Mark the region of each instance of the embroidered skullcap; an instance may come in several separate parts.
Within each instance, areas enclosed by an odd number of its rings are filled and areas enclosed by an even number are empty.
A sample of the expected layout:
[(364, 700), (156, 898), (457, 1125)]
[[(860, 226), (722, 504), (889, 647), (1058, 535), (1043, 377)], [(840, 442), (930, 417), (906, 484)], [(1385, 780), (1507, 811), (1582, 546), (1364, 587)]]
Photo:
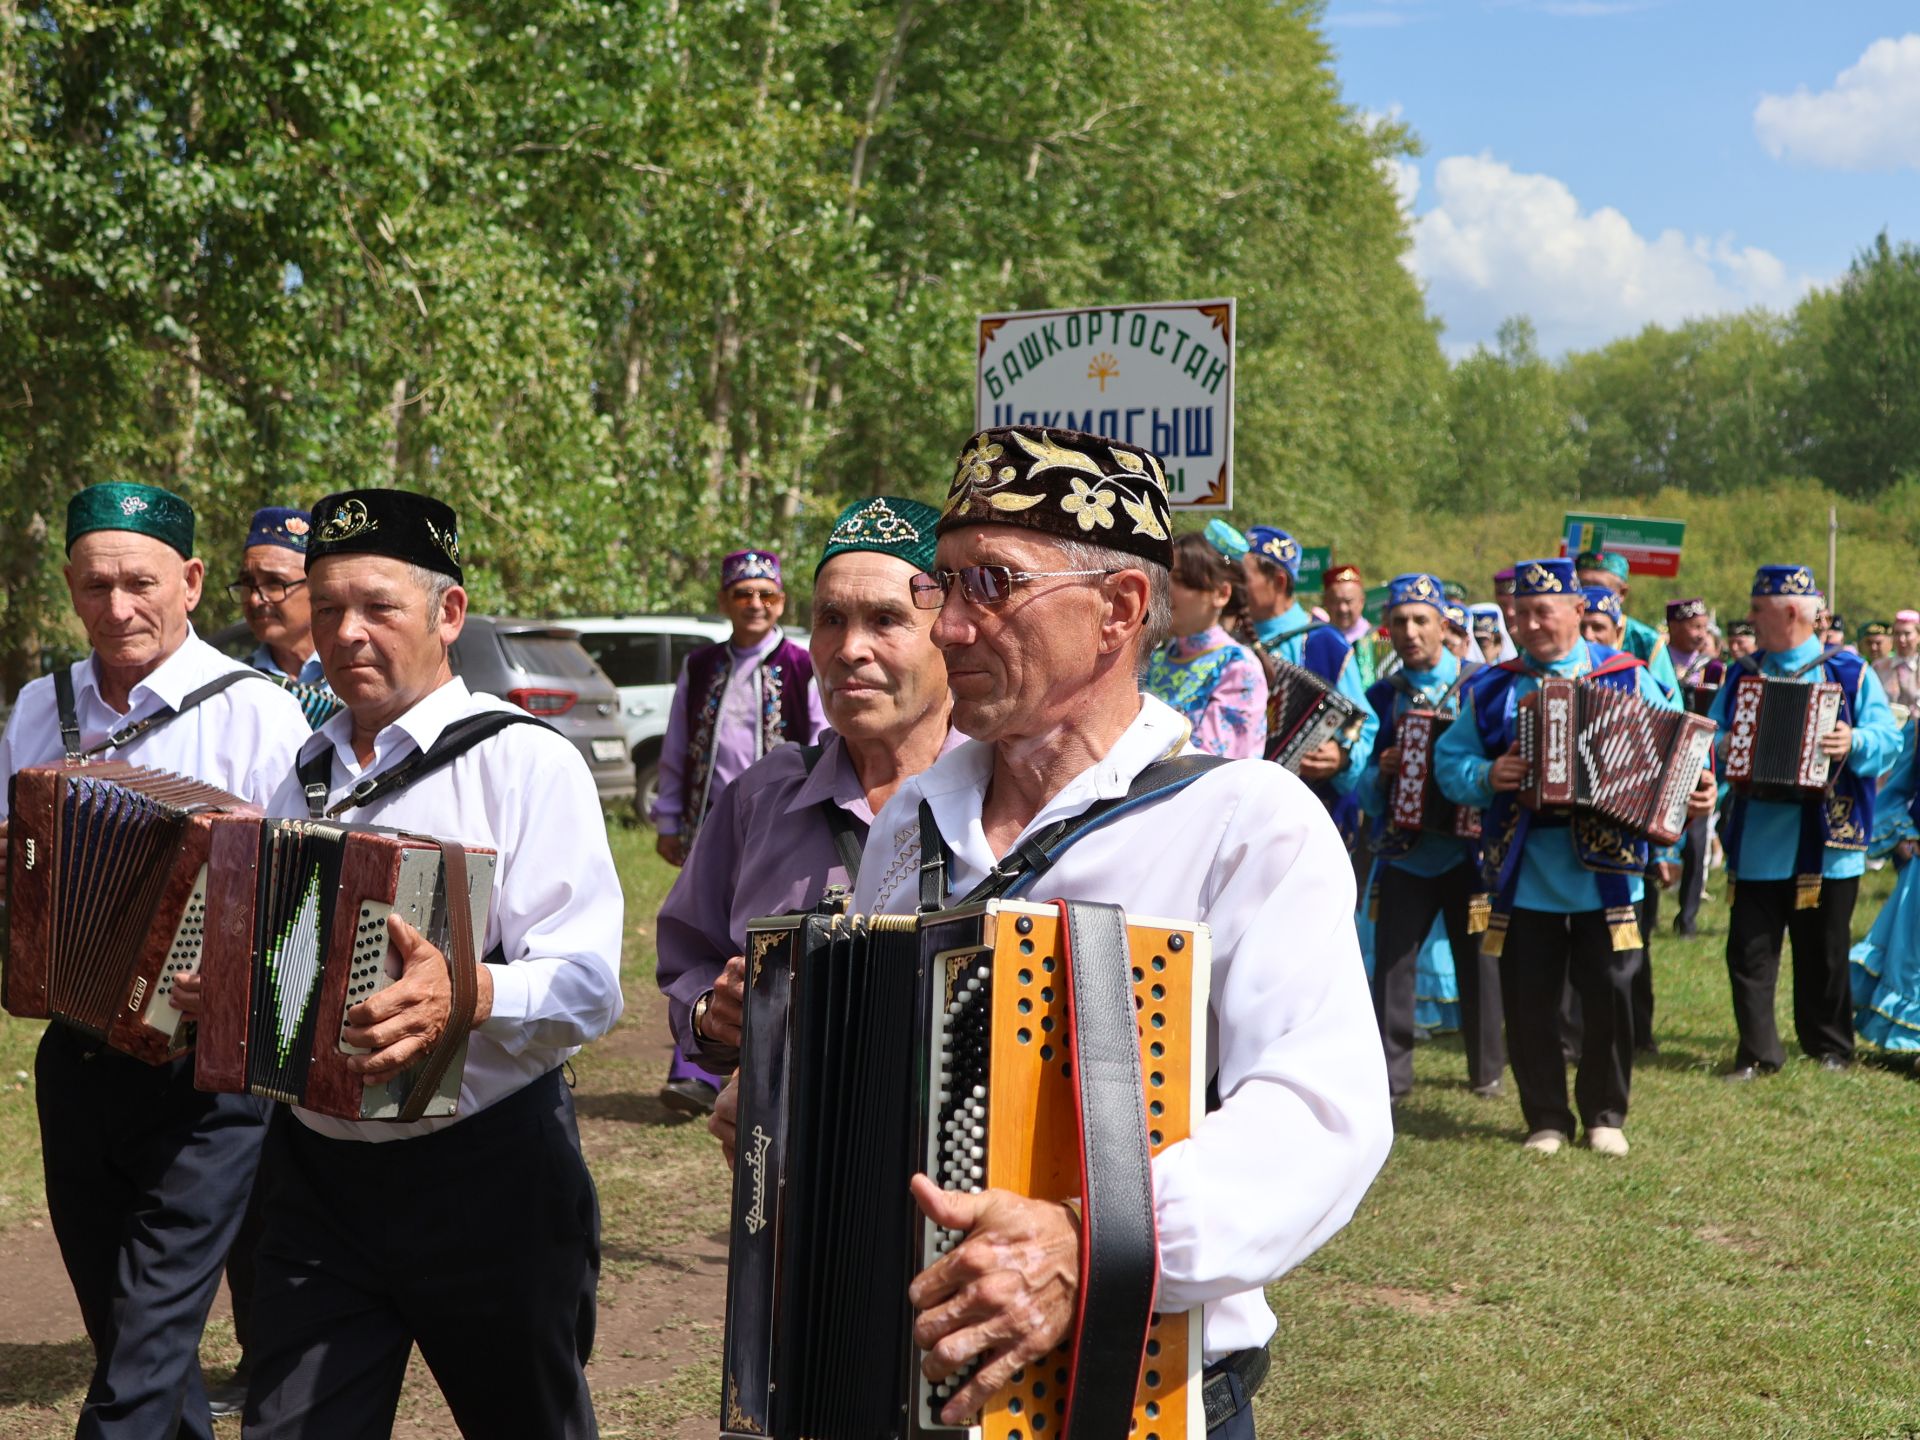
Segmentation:
[(1436, 576), (1422, 572), (1414, 572), (1394, 577), (1389, 583), (1387, 603), (1388, 610), (1407, 604), (1425, 604), (1446, 615), (1447, 603), (1443, 585)]
[(1351, 582), (1364, 585), (1361, 573), (1356, 566), (1349, 564), (1341, 564), (1330, 568), (1324, 572), (1322, 579), (1322, 589), (1334, 583)]
[(1755, 573), (1751, 593), (1752, 597), (1791, 596), (1820, 596), (1820, 591), (1811, 568), (1803, 565), (1770, 564), (1759, 567)]
[(315, 528), (309, 537), (307, 552), (309, 564), (332, 555), (366, 554), (397, 559), (463, 582), (457, 519), (452, 507), (427, 495), (401, 489), (369, 488), (329, 494), (313, 508)]
[(1887, 621), (1875, 620), (1863, 623), (1858, 633), (1861, 638), (1870, 638), (1891, 636), (1891, 626)]
[(1519, 597), (1543, 595), (1576, 596), (1578, 591), (1574, 562), (1563, 558), (1546, 558), (1520, 562), (1514, 568), (1514, 596)]
[(723, 557), (721, 564), (721, 588), (725, 590), (747, 581), (758, 579), (768, 580), (777, 587), (783, 586), (780, 558), (774, 552), (758, 549), (747, 549), (729, 553)]
[(1442, 608), (1448, 624), (1464, 634), (1470, 633), (1468, 612), (1462, 604), (1449, 600)]
[(304, 510), (288, 507), (264, 507), (254, 512), (244, 549), (259, 546), (275, 546), (306, 555), (313, 518)]
[(1627, 557), (1616, 552), (1594, 551), (1580, 551), (1574, 562), (1575, 570), (1602, 570), (1624, 580), (1628, 578), (1630, 569)]
[(1512, 596), (1515, 592), (1515, 572), (1514, 567), (1508, 567), (1495, 573), (1493, 577), (1493, 588), (1495, 596)]
[(71, 498), (67, 508), (65, 549), (69, 555), (76, 541), (85, 534), (105, 530), (127, 531), (151, 536), (171, 546), (185, 558), (192, 558), (195, 518), (190, 504), (165, 489), (134, 482), (112, 481), (85, 487)]
[(1225, 521), (1216, 518), (1208, 521), (1203, 533), (1208, 542), (1224, 557), (1231, 562), (1236, 562), (1251, 550), (1251, 542), (1245, 534)]
[(1618, 596), (1610, 589), (1598, 585), (1581, 588), (1586, 613), (1607, 615), (1617, 625), (1622, 623), (1622, 612)]
[(1283, 567), (1290, 576), (1297, 579), (1301, 557), (1298, 542), (1285, 531), (1269, 526), (1254, 526), (1248, 530), (1247, 535), (1254, 553)]
[(1704, 598), (1687, 598), (1668, 601), (1666, 607), (1666, 618), (1670, 623), (1705, 616), (1709, 612)]
[(1751, 638), (1755, 636), (1755, 631), (1751, 621), (1744, 619), (1739, 619), (1731, 622), (1728, 627), (1728, 637), (1744, 637)]
[(892, 496), (879, 496), (852, 502), (841, 511), (814, 572), (817, 577), (821, 567), (838, 555), (858, 551), (870, 551), (904, 559), (918, 571), (931, 572), (935, 564), (937, 510), (922, 501)]
[(1170, 569), (1172, 560), (1171, 515), (1163, 465), (1156, 455), (1140, 447), (1081, 432), (1030, 426), (992, 428), (975, 434), (961, 456), (937, 528), (940, 535), (980, 524), (1005, 524), (1034, 529), (1061, 539), (1085, 541), (1123, 551)]
[(1500, 616), (1496, 612), (1475, 612), (1472, 617), (1472, 630), (1476, 638), (1498, 638), (1501, 634)]

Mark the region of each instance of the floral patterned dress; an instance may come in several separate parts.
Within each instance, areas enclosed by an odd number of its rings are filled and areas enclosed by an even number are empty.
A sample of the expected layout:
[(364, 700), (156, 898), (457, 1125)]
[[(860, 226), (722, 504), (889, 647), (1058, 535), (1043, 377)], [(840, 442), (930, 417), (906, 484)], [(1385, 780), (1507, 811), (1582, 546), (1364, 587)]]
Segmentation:
[(1268, 694), (1265, 673), (1255, 655), (1216, 624), (1200, 634), (1172, 639), (1152, 654), (1143, 688), (1185, 715), (1192, 727), (1192, 742), (1199, 750), (1229, 758), (1260, 758), (1265, 744)]

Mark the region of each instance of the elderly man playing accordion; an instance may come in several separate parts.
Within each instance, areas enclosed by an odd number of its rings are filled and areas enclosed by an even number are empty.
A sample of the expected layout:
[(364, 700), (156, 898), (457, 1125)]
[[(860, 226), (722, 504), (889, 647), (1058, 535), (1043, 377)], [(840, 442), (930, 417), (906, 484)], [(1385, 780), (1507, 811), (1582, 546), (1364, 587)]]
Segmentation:
[[(1466, 692), (1461, 713), (1435, 746), (1434, 771), (1448, 800), (1483, 809), (1484, 872), (1494, 901), (1482, 949), (1498, 958), (1509, 1055), (1528, 1130), (1525, 1146), (1540, 1153), (1556, 1153), (1575, 1132), (1575, 1111), (1569, 1108), (1558, 1019), (1569, 980), (1581, 1000), (1584, 1029), (1574, 1097), (1589, 1146), (1598, 1153), (1623, 1156), (1633, 1049), (1630, 984), (1641, 957), (1636, 911), (1650, 854), (1647, 841), (1589, 811), (1527, 809), (1518, 798), (1531, 768), (1516, 739), (1517, 706), (1548, 676), (1576, 679), (1626, 692), (1662, 709), (1678, 708), (1638, 659), (1581, 637), (1587, 605), (1567, 559), (1542, 559), (1516, 565), (1512, 631), (1522, 656), (1476, 674)], [(1710, 792), (1704, 771), (1693, 802), (1702, 805)]]
[[(258, 1163), (266, 1106), (253, 1098), (197, 1092), (190, 1053), (151, 1067), (56, 1021), (48, 1026), (38, 1049), (36, 1076), (48, 1209), (96, 1360), (77, 1431), (83, 1437), (212, 1437), (211, 1421), (196, 1350)], [(66, 580), (92, 648), (87, 658), (25, 687), (0, 742), (0, 767), (8, 777), (25, 767), (76, 759), (120, 761), (189, 776), (263, 805), (288, 769), (306, 726), (296, 701), (260, 676), (197, 638), (189, 618), (201, 599), (205, 565), (193, 555), (194, 515), (184, 500), (156, 487), (114, 481), (80, 491), (68, 505)]]
[(1746, 677), (1833, 683), (1841, 687), (1838, 720), (1817, 742), (1833, 765), (1827, 789), (1797, 802), (1731, 791), (1725, 807), (1724, 845), (1732, 895), (1726, 956), (1739, 1041), (1730, 1080), (1745, 1081), (1777, 1071), (1787, 1058), (1774, 1021), (1775, 994), (1783, 937), (1793, 940), (1793, 1021), (1802, 1050), (1829, 1070), (1847, 1067), (1854, 1049), (1849, 971), (1850, 924), (1873, 828), (1877, 779), (1899, 757), (1902, 737), (1879, 679), (1857, 653), (1823, 646), (1813, 627), (1823, 602), (1810, 569), (1797, 565), (1763, 565), (1755, 574), (1749, 615), (1760, 648), (1731, 664), (1709, 714), (1721, 726), (1718, 753), (1726, 759), (1736, 689)]
[[(1213, 932), (1210, 1065), (1222, 1104), (1152, 1162), (1153, 1207), (1158, 1225), (1158, 1309), (1204, 1308), (1210, 1434), (1252, 1436), (1250, 1393), (1265, 1373), (1265, 1347), (1276, 1326), (1260, 1291), (1341, 1229), (1385, 1158), (1392, 1134), (1385, 1078), (1354, 932), (1352, 871), (1325, 810), (1294, 775), (1258, 761), (1228, 761), (1078, 837), (1020, 896), (1113, 902), (1138, 913), (1205, 921)], [(916, 583), (921, 605), (939, 610), (932, 637), (946, 655), (957, 728), (973, 738), (901, 786), (874, 821), (855, 894), (855, 912), (914, 912), (1023, 870), (1027, 838), (1128, 791), (1153, 762), (1191, 752), (1184, 720), (1137, 688), (1141, 662), (1169, 625), (1169, 508), (1159, 459), (1132, 446), (1072, 432), (1021, 427), (979, 433), (963, 455), (939, 524), (938, 571)], [(909, 1293), (925, 1375), (939, 1382), (979, 1363), (942, 1412), (955, 1423), (1067, 1334), (1080, 1284), (1080, 1220), (1070, 1207), (991, 1189), (977, 1195), (941, 1189), (920, 1175), (913, 1192), (925, 1214), (966, 1237), (914, 1280)]]

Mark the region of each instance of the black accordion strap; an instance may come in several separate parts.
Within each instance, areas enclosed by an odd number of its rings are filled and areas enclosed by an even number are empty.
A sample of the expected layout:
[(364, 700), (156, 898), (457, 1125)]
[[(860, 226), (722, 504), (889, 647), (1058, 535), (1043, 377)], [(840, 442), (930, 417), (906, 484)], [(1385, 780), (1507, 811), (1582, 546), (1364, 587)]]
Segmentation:
[(126, 745), (144, 735), (155, 732), (196, 708), (205, 701), (246, 679), (269, 680), (267, 676), (251, 669), (230, 671), (187, 694), (176, 709), (167, 709), (111, 733), (101, 742), (84, 750), (78, 750), (80, 735), (76, 712), (73, 707), (73, 693), (70, 673), (64, 669), (55, 671), (56, 701), (61, 704), (61, 728), (69, 759), (89, 758)]
[(57, 714), (65, 758), (72, 761), (82, 758), (81, 732), (77, 716), (75, 693), (70, 668), (66, 666), (59, 666), (53, 672)]
[[(818, 804), (848, 877), (849, 885), (857, 882), (859, 866), (866, 837), (866, 828), (830, 796)], [(824, 743), (804, 746), (801, 753), (806, 774), (811, 775), (824, 751)]]
[(553, 728), (534, 716), (507, 712), (489, 712), (464, 718), (447, 727), (429, 749), (415, 754), (377, 776), (359, 781), (344, 798), (330, 807), (326, 805), (332, 761), (332, 749), (326, 746), (296, 766), (312, 818), (337, 818), (347, 812), (404, 789), (451, 762), (480, 743), (514, 724), (533, 724)]
[(471, 1030), (477, 1006), (477, 966), (475, 938), (472, 923), (470, 879), (464, 846), (452, 840), (435, 840), (442, 857), (444, 889), (450, 939), (445, 956), (452, 989), (450, 1013), (440, 1036), (430, 1049), (396, 1118), (401, 1124), (420, 1120)]
[[(1049, 869), (1066, 850), (1088, 833), (1136, 807), (1178, 791), (1211, 770), (1230, 762), (1226, 758), (1207, 754), (1179, 755), (1153, 762), (1140, 771), (1124, 795), (1098, 801), (1078, 815), (1069, 817), (1017, 842), (972, 890), (956, 904), (965, 905), (1003, 896)], [(920, 913), (929, 913), (945, 904), (951, 853), (939, 831), (930, 807), (923, 799), (919, 808), (919, 829), (922, 860), (919, 873)]]
[(1077, 1313), (1071, 1344), (1065, 1437), (1120, 1437), (1128, 1433), (1155, 1302), (1158, 1266), (1157, 1236), (1137, 1024), (1124, 913), (1115, 905), (1056, 901), (1062, 917), (1069, 1049), (1078, 1105), (1083, 1209)]

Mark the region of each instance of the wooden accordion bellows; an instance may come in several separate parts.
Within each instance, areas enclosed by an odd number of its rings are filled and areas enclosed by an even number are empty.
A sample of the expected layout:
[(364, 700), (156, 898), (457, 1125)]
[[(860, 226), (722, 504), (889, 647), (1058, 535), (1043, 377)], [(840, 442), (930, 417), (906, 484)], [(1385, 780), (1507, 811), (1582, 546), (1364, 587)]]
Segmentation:
[(1454, 713), (1415, 708), (1402, 715), (1397, 722), (1396, 743), (1400, 752), (1400, 767), (1389, 794), (1388, 821), (1398, 829), (1430, 831), (1459, 838), (1476, 839), (1481, 835), (1481, 812), (1475, 807), (1455, 805), (1441, 793), (1433, 768), (1433, 749), (1440, 735), (1454, 719)]
[(234, 829), (249, 835), (258, 823), (258, 810), (226, 791), (176, 774), (115, 762), (26, 767), (10, 778), (4, 1007), (17, 1017), (54, 1019), (149, 1063), (160, 1064), (190, 1047), (193, 1028), (169, 1002), (173, 978), (201, 963), (210, 899), (210, 855), (215, 835)]
[(1838, 725), (1843, 688), (1835, 683), (1746, 674), (1736, 679), (1728, 708), (1728, 737), (1725, 772), (1730, 788), (1759, 800), (1806, 804), (1823, 798), (1832, 778), (1831, 758), (1820, 750), (1820, 741)]
[(1548, 676), (1516, 706), (1516, 738), (1530, 769), (1518, 795), (1523, 805), (1536, 811), (1570, 807), (1590, 811), (1656, 844), (1672, 844), (1685, 829), (1687, 801), (1709, 759), (1716, 726), (1698, 715), (1655, 707), (1631, 692), (1571, 678)]
[[(1020, 1372), (971, 1424), (945, 1425), (938, 1412), (966, 1377), (931, 1386), (921, 1377), (906, 1294), (910, 1281), (960, 1239), (923, 1219), (907, 1193), (916, 1170), (950, 1190), (998, 1189), (1058, 1201), (1081, 1195), (1082, 1131), (1070, 1058), (1063, 925), (1058, 907), (1000, 900), (921, 917), (784, 916), (751, 923), (723, 1366), (722, 1435), (796, 1440), (871, 1440), (931, 1436), (1037, 1440), (1061, 1434), (1072, 1399), (1069, 1356), (1085, 1333)], [(1138, 1044), (1146, 1149), (1154, 1154), (1188, 1136), (1204, 1111), (1209, 935), (1205, 926), (1130, 918), (1124, 925)], [(1200, 1311), (1152, 1315), (1143, 1343), (1134, 1337), (1133, 1440), (1202, 1440)]]
[(1322, 677), (1303, 666), (1269, 655), (1270, 681), (1266, 758), (1297, 774), (1301, 760), (1320, 746), (1352, 727), (1362, 718), (1359, 706)]
[[(455, 1114), (473, 1008), (477, 946), (485, 930), (496, 855), (397, 831), (333, 821), (271, 819), (215, 836), (211, 859), (221, 902), (212, 915), (202, 969), (205, 1004), (196, 1053), (196, 1085), (204, 1090), (261, 1095), (347, 1120), (414, 1120)], [(424, 1059), (382, 1084), (368, 1087), (347, 1062), (358, 1051), (342, 1038), (347, 1010), (400, 977), (389, 943), (388, 916), (398, 913), (448, 958), (456, 1006), (440, 1042)], [(456, 931), (465, 910), (465, 945)]]

